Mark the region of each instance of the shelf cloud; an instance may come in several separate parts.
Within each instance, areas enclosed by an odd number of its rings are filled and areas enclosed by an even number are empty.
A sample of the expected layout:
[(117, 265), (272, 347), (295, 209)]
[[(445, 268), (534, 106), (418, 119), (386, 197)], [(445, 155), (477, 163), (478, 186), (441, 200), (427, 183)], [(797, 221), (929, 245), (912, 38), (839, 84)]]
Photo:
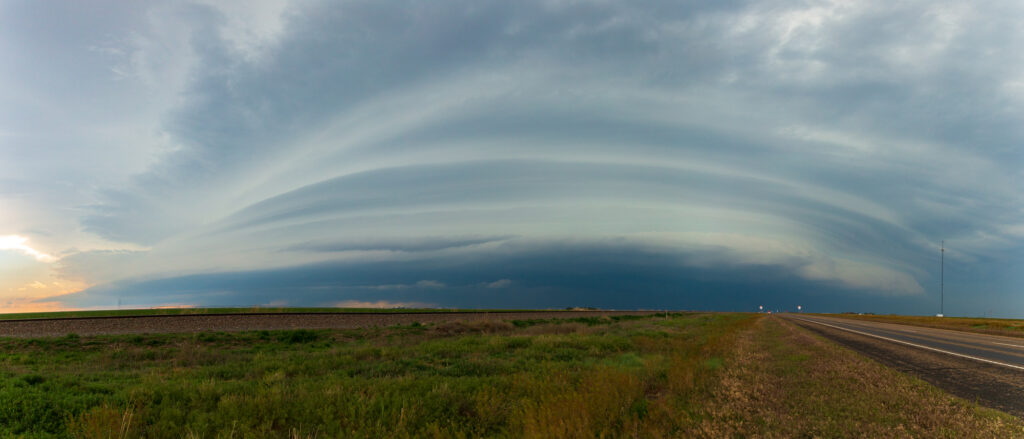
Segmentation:
[[(78, 291), (40, 291), (35, 301), (74, 307), (171, 304), (226, 305), (429, 304), (444, 307), (549, 307), (578, 306), (755, 309), (759, 305), (825, 310), (931, 312), (938, 295), (940, 242), (945, 240), (947, 305), (961, 313), (985, 313), (993, 302), (1006, 316), (1024, 316), (1019, 265), (1024, 258), (1024, 131), (1019, 121), (1024, 107), (1024, 33), (1016, 23), (1022, 7), (1012, 1), (965, 7), (953, 2), (698, 2), (443, 1), (427, 2), (388, 1), (187, 3), (7, 5), (0, 12), (0, 94), (9, 104), (0, 109), (0, 235), (26, 237), (40, 255), (52, 255), (48, 276), (86, 286)], [(17, 289), (46, 278), (0, 282), (0, 300)]]

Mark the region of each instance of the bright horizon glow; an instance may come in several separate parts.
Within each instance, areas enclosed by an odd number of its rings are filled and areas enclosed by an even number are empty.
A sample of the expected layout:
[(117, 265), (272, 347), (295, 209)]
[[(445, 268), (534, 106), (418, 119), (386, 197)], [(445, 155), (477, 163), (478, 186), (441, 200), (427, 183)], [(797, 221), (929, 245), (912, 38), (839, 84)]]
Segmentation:
[(37, 250), (31, 247), (27, 244), (29, 239), (25, 237), (16, 235), (9, 235), (5, 236), (0, 236), (0, 250), (16, 250), (33, 257), (38, 261), (49, 263), (57, 261), (57, 258), (53, 256)]

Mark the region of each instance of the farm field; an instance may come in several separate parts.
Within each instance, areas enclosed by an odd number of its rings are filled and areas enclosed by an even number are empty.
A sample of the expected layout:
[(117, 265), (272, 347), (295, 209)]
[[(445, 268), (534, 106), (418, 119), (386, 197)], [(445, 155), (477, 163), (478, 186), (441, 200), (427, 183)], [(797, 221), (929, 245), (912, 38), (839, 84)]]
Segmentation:
[(889, 323), (903, 324), (964, 331), (1024, 338), (1024, 320), (1016, 319), (1005, 319), (970, 317), (946, 317), (858, 314), (816, 314), (824, 316), (829, 316)]
[(365, 313), (370, 314), (393, 313), (468, 313), (491, 312), (498, 313), (532, 311), (536, 310), (493, 309), (495, 310), (480, 309), (415, 308), (354, 308), (320, 307), (224, 307), (222, 308), (154, 308), (140, 309), (106, 310), (65, 311), (53, 312), (13, 313), (0, 313), (0, 321), (5, 320), (68, 318), (114, 317), (147, 316), (207, 315), (226, 314), (287, 314), (310, 313)]
[(1024, 437), (1024, 421), (958, 399), (835, 345), (778, 318), (750, 314), (676, 313), (667, 315), (546, 319), (461, 321), (343, 330), (294, 330), (0, 339), (0, 437), (304, 437), (720, 437), (743, 436), (900, 437)]

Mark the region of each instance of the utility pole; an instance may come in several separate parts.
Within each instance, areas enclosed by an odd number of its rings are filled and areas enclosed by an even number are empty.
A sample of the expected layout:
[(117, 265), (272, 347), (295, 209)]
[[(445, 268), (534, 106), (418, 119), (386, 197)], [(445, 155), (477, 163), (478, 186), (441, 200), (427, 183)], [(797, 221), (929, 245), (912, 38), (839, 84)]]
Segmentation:
[(944, 316), (944, 239), (941, 244), (940, 257), (940, 315)]

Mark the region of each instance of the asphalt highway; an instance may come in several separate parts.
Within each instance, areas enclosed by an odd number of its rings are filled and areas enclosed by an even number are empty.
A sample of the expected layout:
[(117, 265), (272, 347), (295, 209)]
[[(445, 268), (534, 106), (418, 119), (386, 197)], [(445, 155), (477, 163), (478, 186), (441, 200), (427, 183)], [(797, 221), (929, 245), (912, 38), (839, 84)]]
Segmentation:
[(785, 318), (821, 325), (908, 346), (1013, 369), (1024, 371), (1024, 339), (915, 326), (838, 318), (789, 314)]

